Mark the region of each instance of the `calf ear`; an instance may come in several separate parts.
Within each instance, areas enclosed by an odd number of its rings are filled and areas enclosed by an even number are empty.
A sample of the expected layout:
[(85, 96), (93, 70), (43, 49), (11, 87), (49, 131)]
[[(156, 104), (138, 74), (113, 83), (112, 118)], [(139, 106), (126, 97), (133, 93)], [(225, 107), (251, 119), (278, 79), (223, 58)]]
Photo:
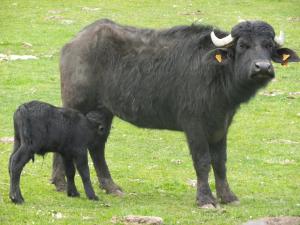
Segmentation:
[(227, 64), (232, 57), (233, 56), (232, 51), (232, 50), (225, 48), (217, 48), (210, 51), (206, 54), (204, 58), (206, 63), (215, 63), (221, 65)]
[(283, 65), (287, 65), (288, 62), (299, 62), (300, 60), (300, 59), (297, 54), (293, 50), (286, 48), (278, 48), (280, 49), (276, 49), (274, 53), (272, 55), (272, 60), (277, 63), (281, 63)]
[(100, 119), (99, 113), (95, 111), (92, 111), (86, 114), (87, 119), (94, 123), (99, 123), (101, 122)]

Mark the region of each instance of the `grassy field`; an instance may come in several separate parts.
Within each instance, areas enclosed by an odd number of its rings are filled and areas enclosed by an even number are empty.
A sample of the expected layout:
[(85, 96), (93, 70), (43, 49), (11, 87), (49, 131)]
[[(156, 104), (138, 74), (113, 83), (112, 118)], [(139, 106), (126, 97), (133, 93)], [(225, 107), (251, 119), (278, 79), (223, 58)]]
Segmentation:
[[(65, 194), (56, 192), (49, 182), (52, 156), (37, 157), (35, 164), (29, 163), (24, 170), (21, 181), (22, 192), (26, 202), (20, 206), (13, 205), (8, 198), (9, 182), (7, 166), (12, 143), (0, 143), (0, 224), (110, 224), (113, 216), (120, 217), (131, 214), (161, 216), (167, 224), (229, 224), (240, 224), (250, 219), (267, 216), (290, 215), (300, 215), (300, 63), (284, 67), (275, 64), (277, 78), (250, 103), (241, 107), (230, 130), (228, 148), (228, 176), (232, 188), (239, 197), (241, 202), (239, 206), (222, 205), (220, 210), (208, 211), (197, 208), (195, 201), (195, 189), (188, 184), (188, 180), (195, 180), (195, 175), (184, 136), (180, 133), (165, 131), (138, 129), (118, 119), (114, 120), (112, 132), (107, 147), (107, 159), (114, 179), (127, 192), (123, 198), (107, 195), (97, 188), (98, 184), (94, 170), (91, 171), (93, 184), (101, 201), (92, 203), (86, 199), (80, 179), (76, 176), (76, 182), (81, 194), (80, 198), (67, 198)], [(215, 25), (229, 31), (238, 19), (259, 19), (269, 22), (277, 31), (281, 29), (285, 31), (287, 40), (285, 45), (300, 53), (300, 5), (298, 0), (265, 0), (261, 1), (239, 0), (194, 1), (190, 0), (172, 1), (168, 0), (88, 1), (79, 0), (67, 1), (2, 0), (0, 10), (0, 53), (7, 54), (36, 55), (39, 60), (17, 61), (0, 61), (0, 137), (9, 137), (13, 136), (12, 123), (12, 113), (20, 103), (35, 99), (61, 106), (58, 64), (60, 48), (84, 26), (97, 19), (105, 17), (119, 22), (136, 26), (158, 28), (182, 24), (190, 24), (195, 21)], [(215, 191), (213, 176), (210, 177), (211, 187)]]

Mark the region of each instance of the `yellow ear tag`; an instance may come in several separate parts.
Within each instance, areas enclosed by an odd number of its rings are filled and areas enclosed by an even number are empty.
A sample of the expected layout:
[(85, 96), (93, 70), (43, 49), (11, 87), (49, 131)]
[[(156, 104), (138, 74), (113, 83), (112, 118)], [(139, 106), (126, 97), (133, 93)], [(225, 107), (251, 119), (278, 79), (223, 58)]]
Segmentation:
[(288, 54), (283, 54), (282, 57), (283, 61), (285, 61), (291, 56)]
[(283, 60), (282, 65), (284, 66), (288, 66), (288, 60), (287, 59), (291, 56), (288, 54), (283, 54), (282, 57)]
[(216, 54), (215, 56), (216, 60), (220, 63), (222, 62), (222, 55), (220, 54)]

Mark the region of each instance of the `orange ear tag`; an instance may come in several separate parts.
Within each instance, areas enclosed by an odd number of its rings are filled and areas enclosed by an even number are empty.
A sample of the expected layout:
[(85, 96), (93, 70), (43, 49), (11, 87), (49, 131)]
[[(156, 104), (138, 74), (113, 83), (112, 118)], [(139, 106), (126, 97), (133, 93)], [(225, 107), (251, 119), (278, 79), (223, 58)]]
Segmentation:
[(216, 54), (215, 56), (216, 60), (220, 63), (222, 62), (222, 55), (220, 54)]
[(282, 64), (283, 66), (287, 66), (288, 64), (288, 60), (287, 59), (291, 56), (288, 54), (283, 54), (282, 57), (283, 61)]

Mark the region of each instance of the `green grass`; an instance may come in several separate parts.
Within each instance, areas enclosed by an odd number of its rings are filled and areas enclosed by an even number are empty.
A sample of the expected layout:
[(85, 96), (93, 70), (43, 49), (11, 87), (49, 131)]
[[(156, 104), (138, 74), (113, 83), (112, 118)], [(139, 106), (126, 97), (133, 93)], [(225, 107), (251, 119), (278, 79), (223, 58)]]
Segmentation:
[[(107, 158), (114, 180), (122, 186), (127, 194), (122, 198), (107, 195), (99, 189), (94, 169), (91, 171), (93, 184), (101, 200), (97, 202), (88, 201), (85, 196), (80, 179), (76, 176), (76, 182), (82, 197), (74, 199), (69, 198), (63, 193), (57, 193), (49, 182), (52, 158), (50, 154), (44, 158), (38, 157), (34, 164), (29, 163), (24, 170), (21, 181), (21, 188), (26, 201), (25, 205), (17, 206), (11, 203), (8, 197), (9, 183), (7, 164), (12, 145), (0, 143), (0, 224), (110, 224), (113, 216), (121, 217), (129, 214), (152, 215), (163, 217), (165, 224), (239, 224), (252, 218), (283, 215), (300, 215), (300, 97), (290, 98), (289, 92), (300, 92), (299, 64), (291, 64), (286, 68), (275, 65), (277, 81), (271, 83), (265, 91), (282, 91), (280, 95), (273, 96), (259, 95), (248, 104), (241, 107), (230, 130), (228, 145), (228, 175), (231, 186), (242, 202), (239, 206), (221, 206), (223, 210), (207, 211), (198, 208), (195, 203), (195, 189), (186, 184), (189, 179), (195, 179), (195, 175), (183, 134), (175, 132), (139, 129), (118, 119), (114, 120), (112, 132), (107, 147)], [(299, 19), (300, 5), (298, 0), (238, 1), (231, 0), (201, 1), (184, 0), (176, 1), (165, 0), (137, 1), (107, 1), (48, 1), (42, 0), (14, 1), (2, 0), (0, 10), (0, 53), (13, 54), (29, 54), (38, 56), (40, 60), (5, 62), (0, 62), (0, 137), (12, 136), (12, 114), (18, 105), (28, 100), (37, 99), (57, 105), (61, 105), (58, 64), (60, 48), (84, 26), (100, 18), (106, 17), (122, 23), (143, 27), (161, 28), (181, 24), (189, 24), (197, 20), (229, 30), (240, 19), (260, 19), (270, 22), (277, 31), (284, 29), (287, 38), (286, 45), (300, 53), (300, 24)], [(53, 215), (57, 212), (61, 212), (64, 218), (56, 219)], [(32, 47), (23, 47), (23, 42), (31, 43)], [(215, 191), (212, 175), (210, 181), (212, 190)], [(172, 160), (181, 160), (182, 164), (176, 164)], [(72, 24), (64, 24), (71, 20)], [(98, 10), (91, 11), (91, 7)]]

